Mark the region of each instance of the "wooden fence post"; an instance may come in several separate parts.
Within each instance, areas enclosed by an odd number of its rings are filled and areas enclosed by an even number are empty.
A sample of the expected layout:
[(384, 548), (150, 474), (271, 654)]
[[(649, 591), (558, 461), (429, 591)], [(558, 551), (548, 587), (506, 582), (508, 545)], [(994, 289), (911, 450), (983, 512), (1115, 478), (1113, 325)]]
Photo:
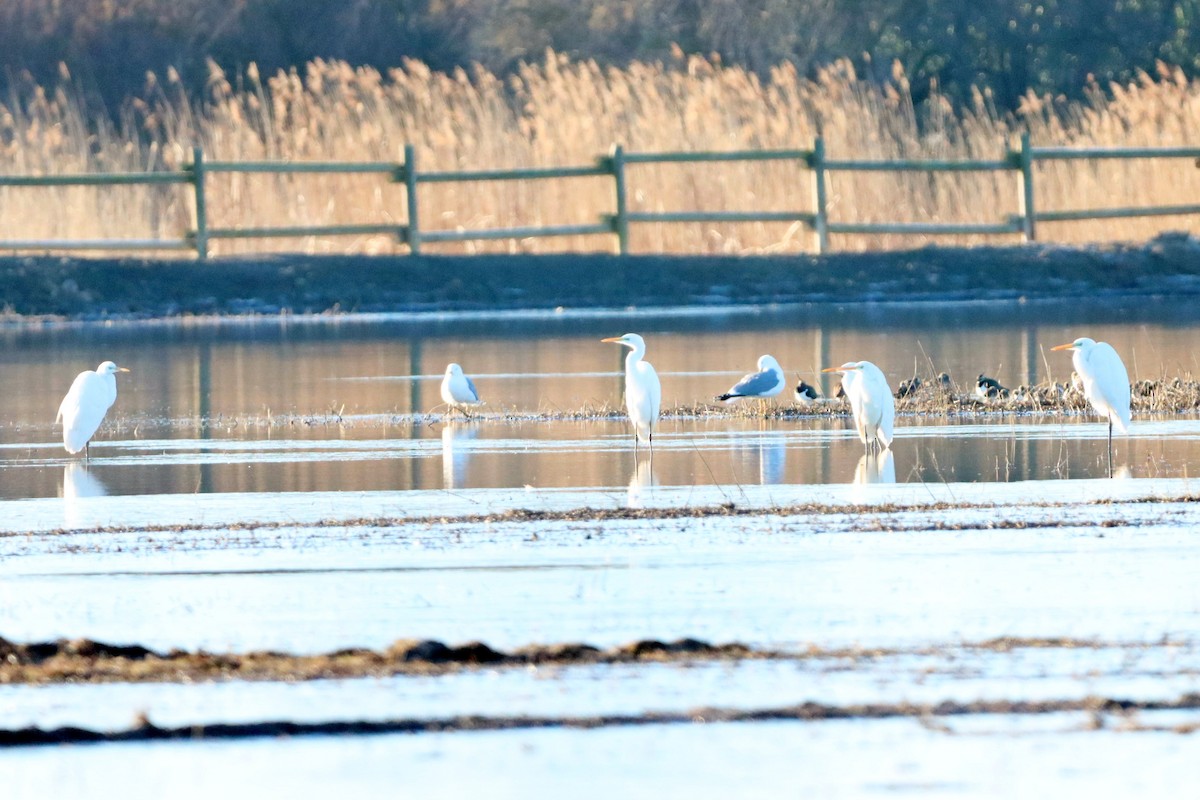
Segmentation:
[(818, 136), (814, 140), (808, 164), (812, 174), (812, 200), (814, 211), (814, 223), (815, 245), (817, 254), (823, 254), (828, 247), (827, 208), (827, 195), (825, 161), (825, 148), (823, 137)]
[(614, 225), (618, 243), (618, 254), (627, 256), (629, 247), (628, 241), (629, 237), (625, 175), (625, 163), (622, 145), (616, 144), (611, 150), (610, 163), (614, 179), (615, 201), (615, 210)]
[(207, 245), (207, 217), (206, 206), (205, 173), (202, 148), (194, 145), (191, 169), (194, 192), (195, 228), (194, 243), (199, 260), (206, 260), (208, 254)]
[(419, 255), (421, 251), (417, 191), (417, 176), (415, 154), (415, 148), (410, 144), (406, 144), (404, 150), (404, 180), (406, 188), (407, 220), (407, 225), (405, 238), (412, 255)]
[(1033, 165), (1032, 150), (1029, 132), (1023, 132), (1020, 141), (1020, 150), (1018, 157), (1021, 187), (1020, 210), (1022, 221), (1022, 228), (1024, 242), (1032, 242), (1036, 240), (1035, 210), (1033, 176)]

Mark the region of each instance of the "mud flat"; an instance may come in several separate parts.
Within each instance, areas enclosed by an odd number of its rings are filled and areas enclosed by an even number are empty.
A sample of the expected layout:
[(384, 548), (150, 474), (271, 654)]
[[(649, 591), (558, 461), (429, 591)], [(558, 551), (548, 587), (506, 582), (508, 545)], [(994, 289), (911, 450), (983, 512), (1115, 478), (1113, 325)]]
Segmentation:
[[(482, 790), (497, 798), (554, 790), (586, 797), (662, 794), (720, 797), (787, 788), (829, 796), (1007, 796), (1023, 791), (1068, 795), (1167, 791), (1195, 769), (1189, 751), (1200, 725), (1199, 505), (1192, 480), (1176, 479), (838, 486), (646, 486), (631, 509), (625, 488), (527, 492), (504, 490), (86, 497), (93, 524), (64, 528), (60, 498), (9, 502), (0, 575), (0, 778), (13, 797), (41, 796), (47, 784), (104, 798), (152, 788), (204, 796), (252, 785), (305, 794), (326, 790), (455, 794)], [(105, 781), (115, 769), (128, 776), (118, 787)]]

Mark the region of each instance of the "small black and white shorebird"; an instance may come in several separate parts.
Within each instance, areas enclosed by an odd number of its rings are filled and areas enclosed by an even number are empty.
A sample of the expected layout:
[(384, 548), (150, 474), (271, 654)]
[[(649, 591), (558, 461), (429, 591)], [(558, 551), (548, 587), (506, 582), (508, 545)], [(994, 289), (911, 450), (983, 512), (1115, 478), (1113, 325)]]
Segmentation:
[(796, 402), (804, 405), (808, 405), (823, 399), (819, 392), (813, 386), (800, 379), (794, 390), (794, 398)]
[(466, 416), (470, 416), (468, 408), (480, 405), (481, 401), (475, 385), (471, 379), (464, 374), (459, 364), (450, 362), (447, 367), (440, 389), (441, 398), (450, 408), (459, 410)]
[(743, 398), (753, 398), (762, 401), (776, 396), (785, 388), (786, 381), (782, 368), (772, 355), (762, 355), (757, 362), (758, 371), (746, 375), (725, 393), (717, 396), (716, 400), (727, 403)]
[(986, 399), (1007, 398), (1010, 393), (1009, 389), (1001, 385), (998, 381), (983, 374), (979, 374), (976, 383), (976, 394), (981, 398)]

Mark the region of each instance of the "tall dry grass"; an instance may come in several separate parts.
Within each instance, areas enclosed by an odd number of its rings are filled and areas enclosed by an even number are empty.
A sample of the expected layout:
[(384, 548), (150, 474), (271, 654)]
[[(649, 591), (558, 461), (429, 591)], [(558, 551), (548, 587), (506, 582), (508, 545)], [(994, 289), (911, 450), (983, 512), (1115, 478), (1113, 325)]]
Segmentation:
[[(980, 92), (970, 109), (957, 111), (939, 97), (917, 109), (903, 73), (882, 86), (858, 79), (848, 62), (837, 63), (809, 80), (782, 64), (766, 78), (697, 57), (617, 69), (552, 54), (505, 79), (481, 70), (443, 74), (411, 61), (386, 73), (318, 60), (297, 71), (261, 77), (254, 68), (231, 78), (213, 67), (206, 98), (185, 97), (175, 76), (151, 80), (117, 124), (95, 117), (66, 87), (28, 87), (0, 107), (0, 173), (37, 174), (179, 168), (198, 144), (208, 160), (401, 160), (405, 143), (413, 143), (421, 171), (588, 164), (619, 142), (631, 151), (727, 150), (807, 147), (819, 132), (832, 158), (997, 158), (1026, 130), (1037, 145), (1146, 146), (1196, 144), (1188, 132), (1200, 129), (1200, 86), (1168, 67), (1129, 86), (1092, 87), (1087, 100), (1070, 106), (1030, 95), (1015, 115), (1000, 114)], [(154, 188), (0, 189), (0, 238), (178, 237), (193, 224), (190, 191), (179, 186)], [(218, 227), (404, 220), (404, 190), (378, 177), (211, 175), (208, 186), (209, 225)], [(1013, 173), (941, 174), (836, 173), (829, 180), (829, 210), (836, 221), (1000, 221), (1017, 210), (1017, 181)], [(591, 222), (614, 208), (611, 179), (592, 178), (554, 181), (423, 185), (419, 192), (424, 230)], [(799, 165), (771, 162), (762, 164), (636, 165), (628, 173), (630, 210), (812, 210), (808, 174)], [(1200, 176), (1190, 163), (1139, 161), (1042, 163), (1035, 178), (1039, 209), (1190, 203), (1200, 194)], [(803, 252), (812, 248), (812, 236), (797, 225), (777, 224), (673, 224), (633, 226), (631, 246), (635, 252), (720, 253)], [(1165, 229), (1194, 229), (1190, 218), (1042, 225), (1040, 237), (1063, 242), (1139, 241)], [(213, 242), (213, 254), (303, 249), (308, 252), (391, 252), (405, 249), (387, 236)], [(610, 250), (612, 236), (429, 246), (446, 252)], [(833, 236), (834, 250), (865, 250), (925, 244), (924, 236)], [(997, 243), (994, 237), (940, 237), (938, 241), (962, 244)]]

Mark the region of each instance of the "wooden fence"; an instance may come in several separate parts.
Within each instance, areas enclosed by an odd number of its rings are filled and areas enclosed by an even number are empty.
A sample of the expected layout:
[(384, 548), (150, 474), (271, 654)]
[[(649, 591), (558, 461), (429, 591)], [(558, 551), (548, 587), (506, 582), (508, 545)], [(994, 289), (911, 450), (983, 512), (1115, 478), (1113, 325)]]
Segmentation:
[[(719, 152), (680, 152), (646, 153), (625, 152), (619, 145), (589, 166), (447, 172), (419, 172), (412, 145), (404, 147), (404, 163), (364, 162), (240, 162), (206, 161), (200, 148), (193, 148), (193, 162), (180, 171), (32, 176), (0, 175), (0, 186), (27, 187), (178, 184), (191, 186), (195, 226), (178, 239), (0, 240), (0, 251), (191, 251), (204, 260), (212, 240), (263, 238), (387, 234), (406, 244), (412, 253), (419, 253), (424, 243), (436, 243), (602, 234), (614, 236), (617, 253), (628, 254), (630, 226), (641, 224), (783, 222), (803, 225), (813, 234), (813, 249), (819, 253), (828, 251), (830, 234), (964, 235), (1018, 235), (1025, 241), (1035, 241), (1038, 223), (1200, 214), (1200, 204), (1071, 210), (1037, 211), (1034, 163), (1053, 160), (1188, 159), (1200, 165), (1200, 148), (1081, 148), (1033, 147), (1025, 134), (1018, 150), (1010, 150), (997, 160), (840, 160), (827, 157), (823, 140), (817, 139), (810, 149)], [(294, 173), (375, 174), (405, 187), (407, 216), (404, 224), (374, 223), (326, 225), (222, 228), (210, 227), (207, 210), (206, 176), (218, 173)], [(910, 173), (973, 172), (1016, 172), (1019, 180), (1014, 212), (993, 221), (951, 223), (830, 221), (827, 202), (830, 181), (836, 174), (856, 172)], [(563, 180), (599, 176), (613, 179), (613, 212), (587, 224), (460, 230), (424, 230), (420, 225), (419, 185), (432, 183)], [(805, 167), (810, 181), (810, 211), (674, 211), (657, 213), (629, 211), (626, 188), (626, 171), (641, 164), (785, 161)]]

